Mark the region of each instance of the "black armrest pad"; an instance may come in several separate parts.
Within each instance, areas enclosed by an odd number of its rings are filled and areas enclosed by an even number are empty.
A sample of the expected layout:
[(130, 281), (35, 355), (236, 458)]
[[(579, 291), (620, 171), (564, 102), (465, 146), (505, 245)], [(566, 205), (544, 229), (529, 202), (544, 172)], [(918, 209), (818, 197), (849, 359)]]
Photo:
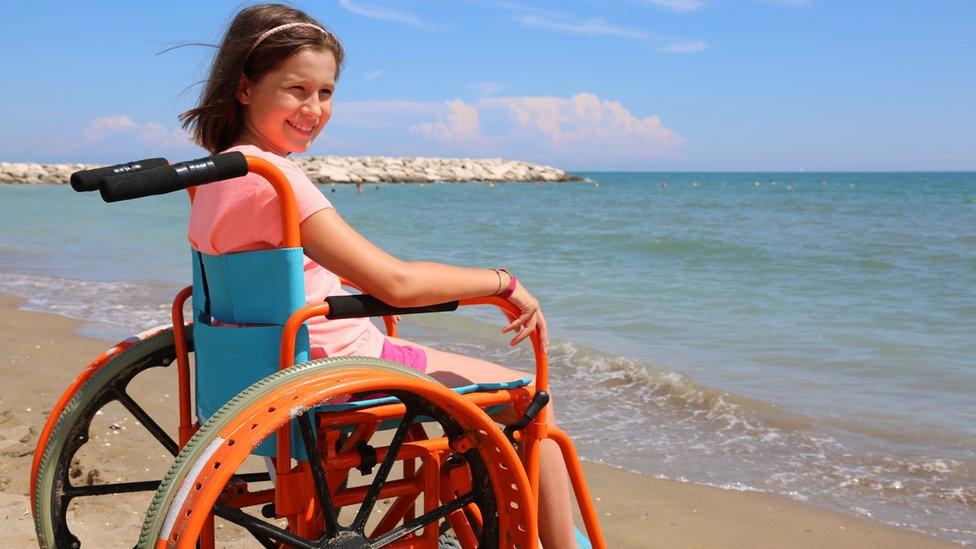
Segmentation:
[(389, 305), (372, 296), (363, 294), (364, 295), (336, 296), (329, 296), (325, 301), (330, 305), (330, 312), (326, 317), (330, 319), (355, 318), (394, 315), (401, 315), (423, 313), (455, 311), (458, 307), (460, 302), (456, 301), (420, 307), (401, 308)]

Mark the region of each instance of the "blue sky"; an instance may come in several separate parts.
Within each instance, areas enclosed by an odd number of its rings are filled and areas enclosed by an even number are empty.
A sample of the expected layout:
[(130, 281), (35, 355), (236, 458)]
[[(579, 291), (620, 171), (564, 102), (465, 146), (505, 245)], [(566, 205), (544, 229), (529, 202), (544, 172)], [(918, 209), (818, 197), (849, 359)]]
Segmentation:
[[(967, 1), (891, 2), (804, 0), (573, 0), (547, 2), (470, 0), (323, 0), (292, 3), (328, 24), (344, 42), (349, 55), (336, 92), (334, 118), (311, 150), (312, 154), (504, 157), (546, 163), (573, 170), (976, 170), (976, 3)], [(187, 87), (204, 78), (212, 50), (189, 46), (157, 56), (166, 47), (189, 42), (216, 43), (240, 2), (4, 2), (0, 19), (0, 161), (113, 162), (159, 154), (178, 161), (201, 153), (179, 129), (176, 116), (195, 102), (200, 87)]]

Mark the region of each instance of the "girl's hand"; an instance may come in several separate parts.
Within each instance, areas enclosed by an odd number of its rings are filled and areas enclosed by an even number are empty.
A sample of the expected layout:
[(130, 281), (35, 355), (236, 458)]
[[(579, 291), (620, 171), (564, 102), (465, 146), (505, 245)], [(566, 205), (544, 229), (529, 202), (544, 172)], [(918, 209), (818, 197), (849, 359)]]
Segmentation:
[(503, 328), (502, 333), (513, 332), (517, 334), (511, 341), (509, 345), (514, 346), (530, 336), (537, 327), (543, 352), (547, 352), (549, 342), (546, 322), (542, 313), (540, 303), (521, 283), (517, 283), (516, 287), (512, 295), (508, 297), (508, 301), (515, 305), (521, 311), (521, 315)]

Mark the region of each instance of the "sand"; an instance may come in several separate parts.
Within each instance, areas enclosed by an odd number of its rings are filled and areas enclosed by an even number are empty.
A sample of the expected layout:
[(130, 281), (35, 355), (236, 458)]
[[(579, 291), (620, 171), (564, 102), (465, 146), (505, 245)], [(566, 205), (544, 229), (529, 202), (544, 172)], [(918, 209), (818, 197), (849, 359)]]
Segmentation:
[[(775, 547), (824, 548), (953, 547), (953, 543), (854, 517), (834, 513), (771, 494), (733, 491), (648, 477), (593, 463), (583, 464), (608, 543), (611, 548), (678, 547)], [(28, 478), (37, 436), (58, 397), (88, 361), (112, 343), (75, 335), (81, 322), (56, 315), (19, 310), (17, 298), (0, 295), (0, 532), (0, 548), (37, 546), (28, 498)], [(95, 482), (159, 478), (172, 458), (149, 436), (138, 436), (139, 429), (122, 407), (110, 408), (91, 427), (91, 452), (79, 456), (79, 478)], [(83, 547), (132, 547), (149, 500), (147, 495), (127, 495), (108, 501), (75, 500), (70, 508), (75, 531), (82, 533)], [(175, 371), (163, 368), (131, 389), (131, 393), (151, 414), (176, 415)], [(220, 547), (240, 547), (241, 533), (230, 527), (219, 530)]]

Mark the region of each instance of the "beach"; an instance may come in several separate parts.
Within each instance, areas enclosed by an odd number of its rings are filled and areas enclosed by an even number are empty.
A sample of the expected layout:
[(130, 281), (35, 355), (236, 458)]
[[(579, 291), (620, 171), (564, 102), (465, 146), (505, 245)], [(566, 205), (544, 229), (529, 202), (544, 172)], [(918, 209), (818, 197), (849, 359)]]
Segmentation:
[[(645, 476), (586, 461), (584, 467), (609, 547), (630, 548), (657, 547), (952, 547), (951, 542), (812, 507), (774, 494), (728, 490)], [(0, 294), (0, 371), (4, 372), (0, 393), (0, 518), (0, 547), (29, 547), (36, 543), (28, 499), (28, 479), (36, 438), (59, 395), (88, 361), (110, 346), (111, 342), (77, 335), (81, 321), (54, 314), (18, 309), (23, 300)], [(93, 427), (92, 438), (100, 446), (99, 437), (110, 443), (99, 456), (82, 458), (80, 475), (87, 478), (95, 468), (94, 482), (128, 480), (125, 471), (138, 471), (146, 476), (163, 472), (168, 464), (167, 456), (148, 450), (144, 442), (127, 438), (125, 429), (101, 432)], [(111, 529), (111, 540), (101, 539), (99, 547), (131, 547), (143, 519), (145, 496), (128, 496), (126, 501), (84, 506), (81, 499), (72, 503), (73, 516), (80, 520), (79, 531), (102, 536)], [(131, 394), (153, 414), (175, 407), (175, 375), (170, 370), (156, 383), (134, 387)], [(237, 546), (238, 534), (221, 529), (217, 532), (225, 547)], [(124, 429), (126, 418), (114, 418)]]

